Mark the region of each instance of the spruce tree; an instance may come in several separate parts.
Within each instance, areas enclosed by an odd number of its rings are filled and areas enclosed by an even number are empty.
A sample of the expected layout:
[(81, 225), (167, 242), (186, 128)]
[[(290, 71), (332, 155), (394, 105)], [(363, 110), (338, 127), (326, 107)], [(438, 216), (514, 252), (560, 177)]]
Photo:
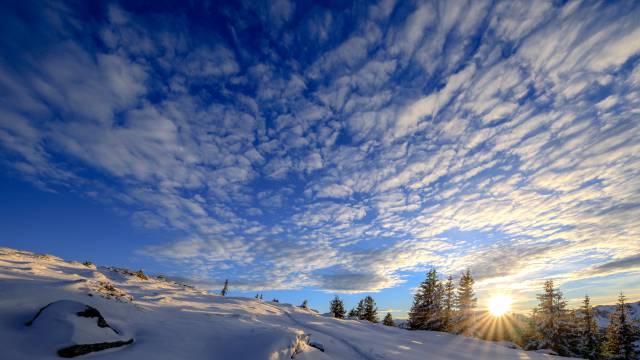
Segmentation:
[(226, 296), (226, 295), (228, 291), (228, 279), (226, 279), (222, 290), (221, 289), (221, 294), (222, 296)]
[(355, 308), (353, 308), (348, 312), (347, 317), (350, 318), (356, 318), (358, 317), (357, 312)]
[(308, 300), (305, 299), (300, 306), (300, 308), (307, 309), (308, 309)]
[(583, 358), (592, 360), (601, 358), (601, 349), (598, 328), (595, 318), (595, 314), (590, 302), (590, 297), (586, 294), (581, 307), (581, 316), (578, 321), (579, 339), (577, 353)]
[(374, 299), (370, 296), (366, 296), (363, 300), (363, 310), (361, 319), (376, 323), (379, 321), (377, 313), (377, 308)]
[(442, 321), (441, 317), (442, 309), (442, 300), (443, 290), (439, 280), (435, 269), (431, 269), (428, 273), (426, 278), (421, 284), (418, 290), (414, 296), (414, 301), (409, 313), (409, 327), (414, 330), (418, 329), (423, 330), (442, 330)]
[(458, 317), (456, 327), (458, 333), (468, 335), (472, 334), (475, 315), (475, 309), (477, 305), (477, 299), (473, 288), (475, 281), (471, 274), (470, 269), (467, 269), (465, 273), (462, 274), (457, 291), (456, 302), (456, 306), (458, 310)]
[(356, 317), (361, 320), (365, 319), (364, 318), (364, 299), (361, 299), (355, 309), (355, 317)]
[(574, 355), (572, 351), (572, 336), (570, 314), (566, 307), (566, 303), (561, 292), (555, 288), (552, 280), (546, 280), (544, 286), (544, 290), (542, 294), (538, 294), (537, 298), (539, 302), (538, 306), (533, 313), (531, 322), (532, 330), (532, 336), (526, 345), (527, 350), (550, 349), (563, 356), (570, 356)]
[(390, 313), (388, 312), (384, 318), (383, 321), (383, 325), (388, 326), (395, 326), (395, 324)]
[(345, 311), (343, 302), (338, 296), (334, 296), (336, 297), (330, 302), (330, 313), (336, 318), (344, 319), (345, 315)]
[(615, 312), (611, 316), (610, 324), (607, 330), (605, 350), (608, 359), (625, 360), (636, 359), (637, 353), (635, 346), (635, 342), (637, 339), (637, 330), (628, 319), (625, 301), (625, 297), (621, 292)]
[(451, 331), (454, 327), (454, 314), (455, 290), (452, 276), (450, 275), (444, 285), (443, 292), (442, 320), (442, 331)]

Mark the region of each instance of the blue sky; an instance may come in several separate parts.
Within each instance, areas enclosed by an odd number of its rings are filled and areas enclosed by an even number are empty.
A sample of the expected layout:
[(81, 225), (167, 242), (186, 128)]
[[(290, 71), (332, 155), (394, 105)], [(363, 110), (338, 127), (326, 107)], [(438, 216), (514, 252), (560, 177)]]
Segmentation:
[(632, 300), (640, 298), (640, 24), (639, 2), (463, 2), (314, 2), (277, 0), (265, 2), (105, 2), (15, 2), (2, 4), (0, 24), (0, 245), (53, 253), (65, 257), (131, 267), (186, 278), (213, 290), (229, 277), (236, 295), (260, 293), (296, 303), (307, 297), (313, 306), (325, 311), (330, 298), (339, 293), (351, 307), (364, 294), (373, 294), (380, 307), (401, 317), (411, 303), (411, 293), (431, 266), (455, 276), (468, 266), (476, 276), (481, 305), (493, 292), (510, 292), (519, 308), (529, 308), (543, 279), (554, 278), (572, 300), (590, 292), (596, 302), (611, 302), (622, 289)]

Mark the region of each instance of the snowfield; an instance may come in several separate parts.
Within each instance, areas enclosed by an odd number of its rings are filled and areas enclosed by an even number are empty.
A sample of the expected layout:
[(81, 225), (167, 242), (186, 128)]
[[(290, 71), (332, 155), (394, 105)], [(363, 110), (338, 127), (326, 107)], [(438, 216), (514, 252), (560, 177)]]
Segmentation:
[(294, 359), (302, 360), (341, 359), (548, 359), (554, 356), (512, 349), (505, 345), (437, 332), (411, 331), (360, 321), (335, 319), (293, 306), (247, 298), (222, 297), (162, 278), (150, 277), (129, 271), (66, 261), (53, 256), (0, 248), (0, 359), (60, 359), (59, 355), (66, 356), (88, 353), (80, 356), (95, 359)]

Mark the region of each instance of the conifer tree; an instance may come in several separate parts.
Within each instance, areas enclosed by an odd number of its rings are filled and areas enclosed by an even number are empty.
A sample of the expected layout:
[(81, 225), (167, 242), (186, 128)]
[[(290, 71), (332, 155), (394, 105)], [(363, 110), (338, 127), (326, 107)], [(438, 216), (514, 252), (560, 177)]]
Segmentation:
[(395, 326), (395, 324), (392, 317), (390, 313), (388, 312), (384, 318), (383, 321), (383, 325), (388, 326)]
[(256, 294), (255, 297), (255, 299), (259, 299), (259, 294)]
[(621, 359), (628, 360), (637, 358), (637, 350), (635, 347), (635, 342), (637, 339), (637, 329), (633, 326), (628, 317), (625, 301), (625, 297), (621, 292), (615, 312), (611, 316), (610, 324), (607, 329), (605, 351), (608, 359)]
[(308, 301), (305, 299), (300, 306), (300, 308), (307, 309), (308, 309)]
[(345, 315), (345, 311), (343, 302), (338, 296), (334, 296), (336, 297), (330, 302), (330, 313), (336, 318), (344, 319)]
[(542, 294), (538, 294), (537, 298), (539, 302), (538, 307), (534, 310), (531, 321), (532, 331), (532, 336), (526, 345), (527, 350), (550, 349), (563, 356), (573, 356), (571, 340), (573, 339), (571, 328), (570, 314), (566, 307), (566, 303), (561, 292), (555, 288), (552, 280), (546, 280), (544, 286), (544, 290)]
[(477, 299), (473, 288), (475, 281), (471, 274), (470, 269), (467, 269), (465, 273), (462, 274), (457, 291), (456, 298), (456, 306), (458, 310), (458, 317), (456, 326), (458, 334), (459, 333), (467, 335), (472, 334), (473, 330), (472, 328), (475, 318), (475, 309), (477, 305)]
[(221, 294), (222, 296), (226, 296), (226, 295), (228, 291), (228, 279), (226, 279), (222, 290), (221, 289)]
[(452, 276), (450, 275), (444, 285), (443, 290), (442, 322), (442, 331), (452, 331), (454, 324), (454, 314), (455, 290)]
[(357, 312), (355, 308), (353, 308), (348, 312), (347, 317), (350, 318), (356, 318), (358, 317)]
[(441, 314), (442, 310), (442, 299), (443, 291), (435, 269), (431, 269), (428, 273), (426, 278), (421, 284), (418, 290), (414, 296), (414, 301), (409, 313), (409, 327), (414, 330), (418, 329), (423, 330), (442, 330), (442, 324)]
[(590, 297), (586, 294), (581, 307), (581, 316), (578, 321), (579, 338), (577, 353), (583, 358), (592, 360), (601, 358), (601, 349), (598, 328), (595, 318), (595, 314), (590, 302)]
[(366, 296), (363, 300), (363, 310), (361, 319), (376, 323), (379, 321), (377, 313), (377, 308), (374, 299), (370, 296)]
[(361, 320), (363, 320), (364, 316), (364, 301), (365, 300), (361, 299), (355, 309), (355, 317), (356, 317)]

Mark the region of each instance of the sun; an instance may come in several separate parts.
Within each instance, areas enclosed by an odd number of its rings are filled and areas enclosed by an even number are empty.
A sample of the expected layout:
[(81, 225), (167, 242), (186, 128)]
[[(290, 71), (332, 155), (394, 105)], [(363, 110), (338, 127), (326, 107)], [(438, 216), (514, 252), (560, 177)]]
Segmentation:
[(503, 295), (497, 295), (489, 299), (488, 307), (491, 314), (496, 317), (499, 317), (510, 311), (511, 307), (512, 300), (509, 296)]

